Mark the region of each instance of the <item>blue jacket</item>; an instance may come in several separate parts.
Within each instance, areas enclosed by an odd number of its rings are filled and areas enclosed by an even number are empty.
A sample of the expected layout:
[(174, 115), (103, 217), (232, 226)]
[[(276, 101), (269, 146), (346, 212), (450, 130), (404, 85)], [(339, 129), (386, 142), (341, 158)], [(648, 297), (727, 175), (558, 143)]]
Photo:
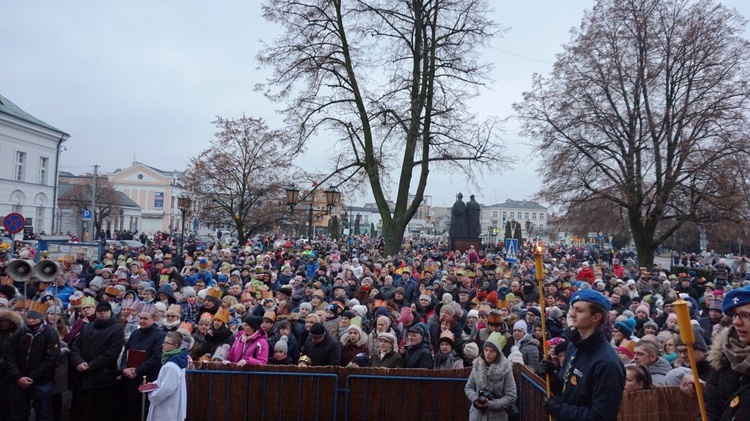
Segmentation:
[(571, 342), (566, 351), (565, 360), (557, 375), (558, 385), (563, 389), (557, 393), (562, 405), (556, 420), (561, 421), (573, 420), (578, 421), (595, 421), (616, 420), (622, 398), (625, 381), (625, 368), (612, 347), (606, 339), (605, 334), (601, 329), (597, 329), (590, 337), (582, 340), (578, 331), (572, 331)]

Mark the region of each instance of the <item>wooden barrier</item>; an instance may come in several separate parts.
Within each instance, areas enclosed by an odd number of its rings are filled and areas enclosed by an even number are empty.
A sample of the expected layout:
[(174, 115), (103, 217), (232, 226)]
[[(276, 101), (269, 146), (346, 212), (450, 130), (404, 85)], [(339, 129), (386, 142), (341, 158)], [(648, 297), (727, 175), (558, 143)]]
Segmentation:
[[(249, 419), (273, 420), (284, 419), (313, 420), (349, 420), (439, 419), (468, 420), (470, 403), (464, 393), (465, 381), (472, 369), (449, 370), (319, 367), (274, 366), (240, 367), (218, 363), (199, 363), (188, 375), (188, 421)], [(677, 387), (624, 394), (617, 421), (663, 421), (696, 419), (699, 413), (697, 401), (686, 396)], [(523, 421), (547, 421), (543, 408), (545, 396), (544, 381), (525, 365), (514, 365), (514, 375), (518, 391), (518, 405)]]

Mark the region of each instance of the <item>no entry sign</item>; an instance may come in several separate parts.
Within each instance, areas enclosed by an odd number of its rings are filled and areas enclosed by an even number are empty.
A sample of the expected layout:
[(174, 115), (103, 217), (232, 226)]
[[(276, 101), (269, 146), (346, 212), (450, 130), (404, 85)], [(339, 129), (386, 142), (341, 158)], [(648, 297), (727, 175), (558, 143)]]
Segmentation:
[(7, 214), (3, 220), (3, 226), (9, 233), (14, 234), (23, 231), (25, 224), (25, 218), (19, 213), (13, 213)]

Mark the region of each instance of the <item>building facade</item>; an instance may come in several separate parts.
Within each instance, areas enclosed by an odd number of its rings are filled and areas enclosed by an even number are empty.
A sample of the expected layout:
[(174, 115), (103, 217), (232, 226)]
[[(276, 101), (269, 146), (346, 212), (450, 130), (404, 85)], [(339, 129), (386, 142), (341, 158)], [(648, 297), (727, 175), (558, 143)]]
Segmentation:
[(178, 199), (184, 192), (180, 182), (183, 172), (175, 171), (164, 171), (135, 161), (132, 166), (125, 169), (119, 169), (107, 175), (116, 190), (121, 191), (140, 207), (141, 217), (140, 224), (135, 224), (138, 231), (153, 234), (158, 231), (165, 232), (173, 231), (180, 232), (182, 224), (182, 215), (178, 207)]
[(30, 115), (4, 97), (0, 95), (0, 218), (12, 212), (20, 213), (26, 218), (27, 230), (38, 234), (43, 232), (49, 234), (59, 231), (54, 225), (54, 216), (57, 200), (57, 173), (62, 144), (69, 138), (68, 134)]
[(502, 241), (505, 234), (505, 223), (514, 221), (520, 224), (522, 231), (522, 237), (527, 239), (538, 238), (547, 241), (549, 240), (548, 219), (548, 208), (528, 200), (523, 200), (519, 201), (508, 199), (503, 203), (495, 204), (481, 207), (480, 224), (481, 222), (482, 232), (481, 236), (484, 241)]

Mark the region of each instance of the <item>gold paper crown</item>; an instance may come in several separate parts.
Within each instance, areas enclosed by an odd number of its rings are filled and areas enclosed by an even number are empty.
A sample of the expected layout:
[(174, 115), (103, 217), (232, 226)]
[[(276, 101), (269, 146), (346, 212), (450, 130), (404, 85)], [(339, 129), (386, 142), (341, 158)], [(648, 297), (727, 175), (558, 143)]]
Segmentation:
[(93, 297), (87, 296), (85, 296), (81, 301), (81, 306), (85, 306), (89, 305), (95, 307), (97, 306), (97, 302), (96, 301)]
[(208, 296), (214, 297), (220, 299), (222, 295), (222, 293), (221, 289), (212, 287), (207, 289), (206, 294)]
[(217, 311), (215, 316), (214, 317), (215, 320), (218, 320), (224, 323), (227, 323), (229, 319), (230, 315), (230, 314), (229, 310), (222, 307)]
[(210, 313), (206, 312), (200, 315), (200, 321), (206, 320), (210, 322), (213, 321), (214, 316)]
[(241, 302), (243, 302), (247, 300), (252, 300), (253, 297), (252, 296), (249, 292), (242, 292), (241, 297)]
[(40, 303), (33, 300), (26, 300), (24, 304), (24, 308), (25, 307), (27, 311), (35, 311), (39, 313), (44, 314), (46, 313), (47, 307), (45, 304)]
[(105, 289), (104, 293), (108, 295), (116, 297), (119, 296), (120, 292), (119, 289), (114, 286), (107, 286)]
[(192, 323), (188, 322), (181, 322), (178, 327), (178, 329), (184, 329), (191, 333), (193, 332), (193, 327)]

